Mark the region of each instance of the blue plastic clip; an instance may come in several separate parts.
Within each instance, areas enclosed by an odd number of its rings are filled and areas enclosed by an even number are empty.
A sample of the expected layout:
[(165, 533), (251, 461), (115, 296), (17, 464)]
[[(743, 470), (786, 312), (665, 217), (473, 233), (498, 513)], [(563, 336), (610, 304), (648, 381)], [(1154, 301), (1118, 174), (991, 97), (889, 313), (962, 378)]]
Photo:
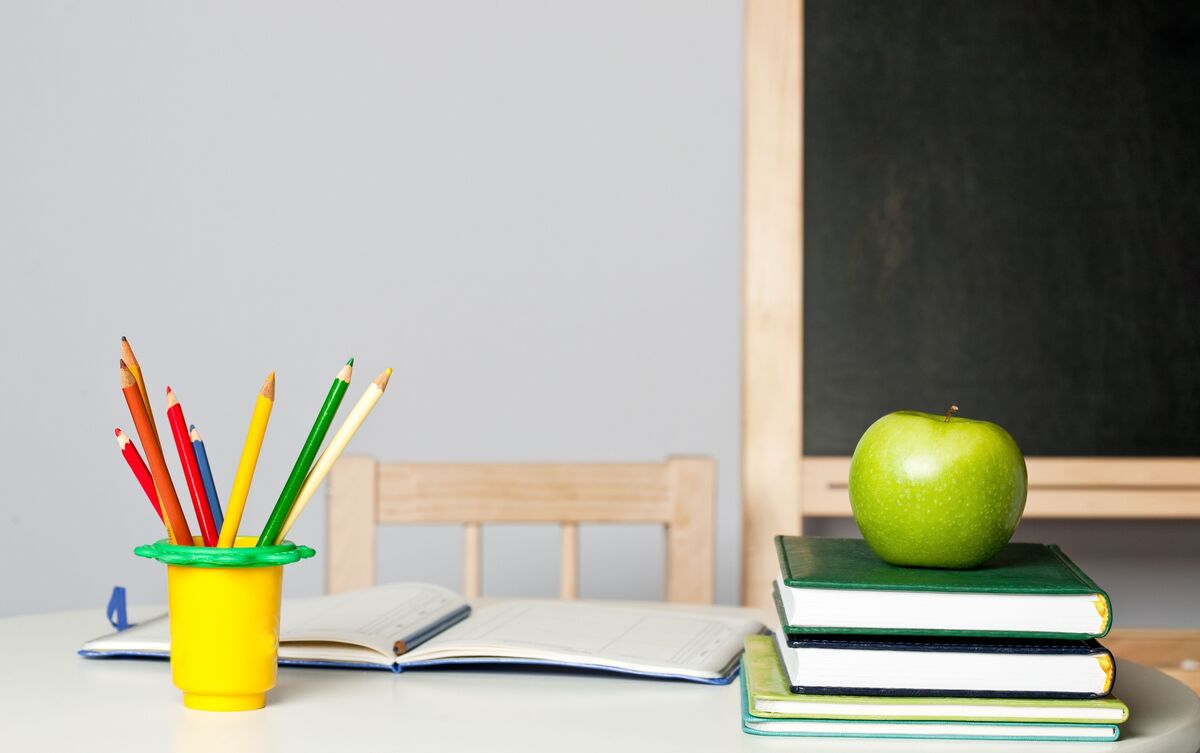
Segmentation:
[(128, 622), (126, 599), (126, 591), (124, 587), (120, 586), (114, 586), (106, 611), (107, 618), (117, 631), (122, 631), (134, 625)]

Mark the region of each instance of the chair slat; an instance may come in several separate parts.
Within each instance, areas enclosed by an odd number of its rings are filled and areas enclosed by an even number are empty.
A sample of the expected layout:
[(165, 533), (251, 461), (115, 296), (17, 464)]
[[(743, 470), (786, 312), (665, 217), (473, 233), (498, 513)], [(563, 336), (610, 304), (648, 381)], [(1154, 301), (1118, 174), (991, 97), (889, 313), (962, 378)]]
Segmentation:
[(379, 521), (385, 523), (529, 522), (534, 523), (585, 522), (669, 522), (673, 514), (662, 463), (496, 464), (416, 463), (412, 464), (385, 464), (380, 467), (379, 492)]

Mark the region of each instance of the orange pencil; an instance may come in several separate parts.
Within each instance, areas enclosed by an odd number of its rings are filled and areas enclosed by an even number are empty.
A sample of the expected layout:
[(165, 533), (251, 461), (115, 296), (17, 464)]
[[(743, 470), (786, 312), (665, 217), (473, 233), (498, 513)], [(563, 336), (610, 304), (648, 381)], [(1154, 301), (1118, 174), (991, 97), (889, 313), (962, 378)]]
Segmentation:
[(153, 411), (149, 400), (144, 378), (141, 368), (126, 337), (122, 335), (121, 339), (122, 359), (132, 374), (137, 384), (141, 398), (147, 413), (151, 419), (151, 426), (157, 439), (158, 437), (157, 427), (153, 417)]
[(161, 521), (163, 517), (157, 493), (150, 473), (132, 441), (119, 427), (115, 431), (119, 449), (151, 503)]
[(167, 391), (167, 416), (184, 472), (186, 483), (193, 503), (204, 546), (215, 547), (218, 541), (218, 534), (210, 508), (196, 456), (189, 436), (181, 405), (169, 385)]
[(153, 420), (142, 401), (136, 380), (123, 359), (120, 363), (121, 387), (145, 453), (163, 513), (169, 540), (173, 543), (188, 546), (193, 545), (193, 539), (170, 476), (154, 425)]

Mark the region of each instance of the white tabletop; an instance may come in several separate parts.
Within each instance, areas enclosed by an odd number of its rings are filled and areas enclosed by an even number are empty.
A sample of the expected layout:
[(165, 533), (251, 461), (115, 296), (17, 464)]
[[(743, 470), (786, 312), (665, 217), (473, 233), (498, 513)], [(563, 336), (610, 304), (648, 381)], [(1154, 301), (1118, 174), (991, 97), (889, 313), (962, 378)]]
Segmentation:
[(1150, 751), (1192, 753), (1200, 746), (1200, 700), (1185, 686), (1155, 670), (1127, 662), (1119, 664), (1117, 691), (1132, 710), (1118, 743), (991, 743), (761, 738), (741, 732), (738, 687), (537, 672), (432, 671), (395, 674), (379, 671), (282, 668), (264, 711), (216, 713), (185, 710), (165, 662), (148, 660), (87, 660), (74, 653), (83, 641), (110, 631), (99, 609), (0, 619), (0, 641), (4, 655), (0, 678), (0, 725), (5, 750), (193, 751), (199, 753), (254, 751), (476, 751), (491, 753), (540, 751), (739, 751), (1004, 751), (1070, 753)]

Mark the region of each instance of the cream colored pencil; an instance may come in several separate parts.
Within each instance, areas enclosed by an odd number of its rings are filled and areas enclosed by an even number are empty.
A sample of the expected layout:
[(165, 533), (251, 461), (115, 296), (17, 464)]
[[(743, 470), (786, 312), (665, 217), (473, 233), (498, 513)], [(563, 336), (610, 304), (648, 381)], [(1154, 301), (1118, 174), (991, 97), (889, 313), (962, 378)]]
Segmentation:
[(393, 369), (388, 368), (369, 385), (342, 425), (338, 429), (323, 452), (318, 458), (303, 483), (279, 533), (273, 543), (277, 545), (283, 541), (292, 526), (357, 431), (383, 394)]

